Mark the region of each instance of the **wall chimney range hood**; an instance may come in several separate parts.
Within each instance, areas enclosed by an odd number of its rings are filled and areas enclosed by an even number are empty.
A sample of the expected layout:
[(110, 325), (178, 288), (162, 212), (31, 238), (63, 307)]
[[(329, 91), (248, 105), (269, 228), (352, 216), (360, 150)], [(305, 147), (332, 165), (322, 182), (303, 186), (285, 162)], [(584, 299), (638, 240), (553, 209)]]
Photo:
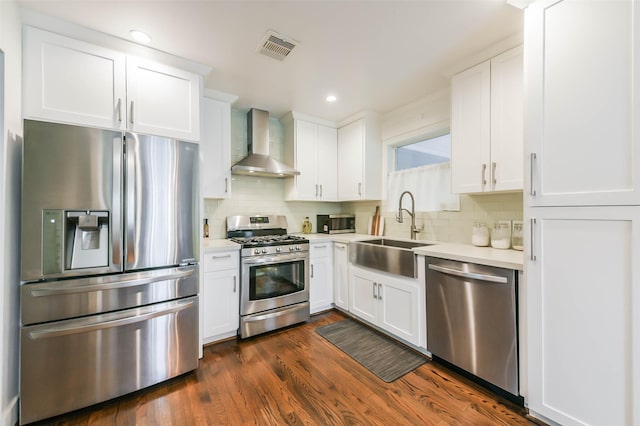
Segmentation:
[(247, 114), (248, 155), (231, 167), (232, 174), (267, 177), (284, 178), (299, 175), (300, 172), (285, 164), (269, 156), (269, 112), (256, 109), (251, 109)]

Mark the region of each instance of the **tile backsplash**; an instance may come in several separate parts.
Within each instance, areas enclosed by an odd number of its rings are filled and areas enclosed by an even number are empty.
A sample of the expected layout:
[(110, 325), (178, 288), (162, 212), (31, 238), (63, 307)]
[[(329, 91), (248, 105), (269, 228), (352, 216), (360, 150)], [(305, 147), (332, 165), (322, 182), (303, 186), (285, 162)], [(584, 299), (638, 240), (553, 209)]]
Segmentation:
[[(502, 220), (523, 220), (523, 195), (521, 191), (516, 193), (469, 195), (460, 195), (460, 211), (426, 212), (416, 212), (416, 226), (423, 229), (418, 235), (418, 239), (470, 244), (473, 223), (477, 221), (485, 222), (490, 228), (495, 221)], [(368, 218), (375, 213), (375, 206), (380, 205), (385, 224), (384, 236), (398, 238), (410, 238), (410, 217), (405, 212), (403, 223), (396, 223), (397, 203), (373, 202), (358, 202), (342, 203), (342, 210), (356, 214), (356, 230), (360, 233), (367, 233)]]

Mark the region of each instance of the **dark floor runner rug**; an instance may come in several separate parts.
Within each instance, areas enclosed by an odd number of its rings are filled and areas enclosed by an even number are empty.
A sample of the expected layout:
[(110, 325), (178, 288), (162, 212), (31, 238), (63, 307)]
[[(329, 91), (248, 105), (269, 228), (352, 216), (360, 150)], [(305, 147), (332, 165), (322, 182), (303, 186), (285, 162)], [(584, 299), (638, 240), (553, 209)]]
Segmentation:
[(391, 382), (427, 362), (426, 358), (408, 349), (361, 324), (350, 319), (346, 319), (341, 321), (318, 327), (315, 331), (336, 346), (385, 382)]

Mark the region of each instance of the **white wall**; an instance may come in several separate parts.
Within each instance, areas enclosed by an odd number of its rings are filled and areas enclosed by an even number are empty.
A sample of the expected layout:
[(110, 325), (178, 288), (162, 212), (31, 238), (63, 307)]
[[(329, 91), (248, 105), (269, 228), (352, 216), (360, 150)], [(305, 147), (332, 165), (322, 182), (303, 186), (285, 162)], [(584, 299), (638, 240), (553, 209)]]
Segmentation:
[(21, 22), (17, 5), (15, 0), (2, 0), (0, 4), (0, 48), (4, 55), (4, 66), (0, 105), (4, 105), (0, 113), (0, 133), (2, 143), (0, 147), (0, 210), (3, 214), (0, 221), (0, 267), (0, 331), (2, 335), (0, 342), (0, 425), (13, 425), (17, 420), (18, 377), (19, 363), (18, 317), (19, 313), (19, 260), (21, 155), (22, 147), (21, 92)]

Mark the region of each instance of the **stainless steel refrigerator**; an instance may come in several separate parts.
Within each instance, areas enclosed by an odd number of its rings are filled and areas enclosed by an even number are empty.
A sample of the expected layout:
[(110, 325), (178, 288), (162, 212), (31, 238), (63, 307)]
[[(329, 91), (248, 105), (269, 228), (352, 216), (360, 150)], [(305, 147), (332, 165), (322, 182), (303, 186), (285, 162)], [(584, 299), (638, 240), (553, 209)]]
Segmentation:
[(78, 409), (146, 387), (198, 368), (198, 263), (199, 244), (198, 207), (198, 144), (159, 137), (44, 122), (24, 120), (22, 201), (20, 423), (24, 424)]

